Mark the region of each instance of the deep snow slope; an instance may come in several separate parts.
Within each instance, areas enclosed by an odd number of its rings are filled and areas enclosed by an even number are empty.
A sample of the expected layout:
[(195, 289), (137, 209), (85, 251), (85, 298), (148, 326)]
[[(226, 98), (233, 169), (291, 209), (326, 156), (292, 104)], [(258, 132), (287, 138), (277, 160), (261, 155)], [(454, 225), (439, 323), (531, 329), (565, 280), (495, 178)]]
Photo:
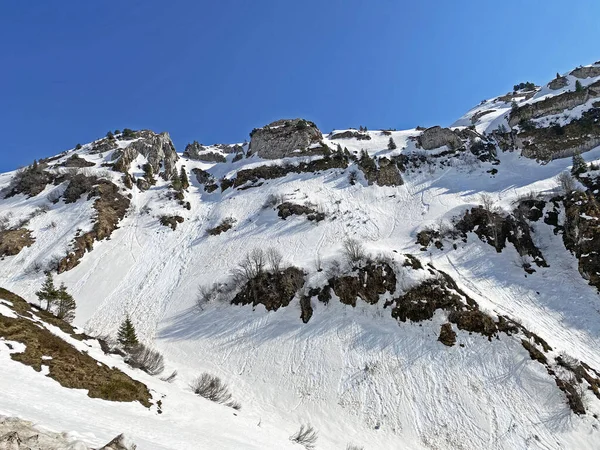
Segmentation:
[[(34, 420), (54, 430), (88, 433), (98, 441), (123, 430), (144, 448), (210, 449), (301, 448), (286, 439), (304, 423), (311, 423), (319, 433), (317, 449), (343, 449), (350, 443), (369, 449), (429, 449), (598, 448), (600, 402), (590, 390), (582, 393), (587, 414), (573, 414), (553, 376), (524, 350), (520, 338), (501, 333), (495, 339), (455, 328), (458, 343), (449, 348), (436, 340), (449, 314), (438, 309), (431, 320), (398, 322), (384, 306), (387, 293), (373, 306), (358, 299), (356, 308), (339, 302), (336, 296), (327, 304), (312, 298), (313, 317), (305, 324), (300, 319), (300, 293), (325, 285), (335, 260), (343, 260), (343, 242), (350, 238), (360, 241), (370, 255), (386, 257), (398, 268), (397, 292), (405, 292), (419, 283), (419, 277), (403, 266), (408, 253), (448, 274), (488, 315), (507, 315), (550, 344), (549, 360), (564, 352), (600, 371), (600, 296), (580, 274), (575, 256), (565, 248), (560, 234), (542, 221), (532, 224), (534, 241), (549, 264), (528, 275), (516, 250), (510, 245), (500, 253), (471, 232), (466, 240), (447, 241), (441, 250), (416, 244), (417, 233), (427, 227), (439, 228), (481, 202), (481, 194), (488, 194), (499, 209), (509, 212), (517, 200), (533, 193), (546, 200), (562, 192), (556, 177), (571, 166), (571, 158), (556, 159), (542, 164), (491, 138), (499, 128), (520, 130), (508, 122), (514, 99), (520, 107), (575, 90), (575, 76), (568, 74), (566, 86), (555, 90), (545, 87), (482, 103), (456, 122), (451, 129), (480, 135), (464, 138), (470, 143), (481, 138), (493, 146), (495, 157), (478, 159), (469, 149), (453, 151), (446, 145), (429, 151), (418, 147), (423, 130), (364, 132), (370, 139), (324, 137), (323, 143), (359, 155), (363, 150), (376, 159), (412, 158), (420, 163), (405, 165), (400, 186), (369, 184), (355, 159), (347, 167), (311, 172), (293, 172), (281, 177), (211, 191), (197, 180), (193, 169), (203, 169), (216, 183), (237, 178), (237, 172), (267, 165), (306, 164), (320, 160), (321, 155), (273, 160), (224, 154), (226, 162), (210, 163), (181, 158), (175, 163), (191, 179), (181, 204), (161, 177), (147, 189), (125, 187), (122, 173), (110, 169), (114, 150), (94, 152), (94, 143), (66, 152), (48, 163), (58, 179), (32, 198), (21, 194), (0, 200), (0, 217), (7, 217), (8, 226), (30, 229), (35, 242), (0, 261), (0, 285), (32, 301), (46, 271), (70, 251), (74, 237), (95, 229), (94, 197), (82, 196), (72, 204), (60, 197), (69, 183), (59, 178), (68, 170), (58, 166), (74, 154), (95, 165), (78, 170), (113, 182), (130, 201), (128, 212), (108, 238), (95, 243), (74, 268), (55, 277), (66, 284), (79, 303), (75, 323), (90, 334), (113, 335), (126, 314), (130, 315), (142, 340), (162, 351), (169, 370), (178, 369), (178, 380), (172, 385), (121, 365), (164, 396), (162, 416), (132, 405), (115, 405), (67, 391), (0, 352), (0, 385), (9, 389), (0, 393), (0, 413)], [(273, 247), (281, 251), (285, 263), (305, 270), (305, 286), (287, 307), (267, 312), (266, 307), (213, 302), (200, 309), (195, 306), (199, 287), (227, 281), (232, 271), (250, 250)], [(218, 375), (227, 382), (243, 409), (235, 417), (231, 409), (195, 398), (186, 385), (204, 371)], [(283, 221), (268, 199), (310, 206), (326, 216), (319, 223), (294, 214)], [(538, 127), (569, 123), (594, 107), (591, 101), (549, 119), (535, 118)], [(140, 180), (147, 158), (139, 154), (128, 166), (128, 172)], [(230, 217), (234, 227), (216, 236), (207, 232)], [(161, 215), (182, 217), (175, 230), (160, 224)], [(582, 154), (586, 161), (600, 163), (600, 147)], [(10, 185), (15, 173), (0, 174), (0, 190)], [(600, 80), (600, 74), (579, 79), (584, 88)], [(124, 149), (134, 140), (121, 140), (117, 146)], [(387, 149), (391, 136), (397, 149)], [(61, 406), (46, 412), (46, 404)]]

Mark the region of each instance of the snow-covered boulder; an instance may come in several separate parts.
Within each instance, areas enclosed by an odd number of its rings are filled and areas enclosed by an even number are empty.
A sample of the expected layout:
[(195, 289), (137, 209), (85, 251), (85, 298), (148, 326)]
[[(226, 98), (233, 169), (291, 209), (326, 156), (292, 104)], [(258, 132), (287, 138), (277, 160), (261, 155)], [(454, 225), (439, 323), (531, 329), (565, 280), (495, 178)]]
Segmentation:
[(323, 137), (321, 132), (314, 123), (301, 119), (283, 119), (274, 122), (264, 127), (258, 129), (254, 129), (251, 135), (250, 149), (251, 153), (266, 159), (277, 159), (285, 157), (312, 154), (318, 154), (322, 153), (322, 148), (319, 144)]

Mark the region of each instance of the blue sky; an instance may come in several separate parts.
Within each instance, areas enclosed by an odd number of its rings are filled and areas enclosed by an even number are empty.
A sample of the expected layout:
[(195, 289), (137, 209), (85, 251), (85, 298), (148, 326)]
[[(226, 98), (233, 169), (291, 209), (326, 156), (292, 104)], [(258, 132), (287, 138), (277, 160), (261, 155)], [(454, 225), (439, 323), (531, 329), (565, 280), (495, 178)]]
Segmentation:
[(322, 131), (362, 125), (372, 128), (448, 125), (481, 100), (509, 91), (519, 81), (546, 82), (559, 72), (600, 59), (599, 1), (456, 1), (330, 0), (293, 2), (272, 0), (166, 1), (151, 0), (99, 1), (4, 1), (0, 6), (0, 99), (0, 171), (6, 171), (102, 136), (110, 129), (143, 128), (170, 132), (179, 152), (192, 140), (207, 143), (244, 141), (250, 130), (280, 118), (302, 117), (315, 121)]

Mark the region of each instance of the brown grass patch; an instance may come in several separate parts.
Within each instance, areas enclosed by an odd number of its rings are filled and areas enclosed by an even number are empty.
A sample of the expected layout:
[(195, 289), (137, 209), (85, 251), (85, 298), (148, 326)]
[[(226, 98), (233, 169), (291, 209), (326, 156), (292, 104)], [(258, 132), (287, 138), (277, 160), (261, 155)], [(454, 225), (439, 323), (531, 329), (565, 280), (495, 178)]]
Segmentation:
[(0, 257), (17, 255), (23, 248), (31, 246), (36, 239), (32, 237), (30, 229), (20, 228), (15, 230), (6, 230), (0, 232)]
[[(117, 369), (109, 367), (99, 362), (88, 355), (79, 351), (73, 346), (32, 320), (34, 316), (44, 316), (33, 311), (29, 304), (23, 299), (8, 291), (0, 288), (0, 297), (13, 303), (13, 310), (21, 316), (15, 319), (0, 315), (0, 337), (25, 344), (26, 348), (24, 352), (11, 354), (12, 359), (32, 367), (35, 371), (41, 371), (41, 366), (46, 365), (49, 369), (49, 377), (55, 380), (63, 386), (69, 388), (88, 390), (88, 396), (113, 401), (137, 401), (149, 408), (151, 396), (145, 385), (133, 379)], [(51, 356), (51, 360), (43, 360), (41, 356)], [(71, 327), (65, 323), (65, 327)], [(54, 323), (59, 320), (55, 318)]]

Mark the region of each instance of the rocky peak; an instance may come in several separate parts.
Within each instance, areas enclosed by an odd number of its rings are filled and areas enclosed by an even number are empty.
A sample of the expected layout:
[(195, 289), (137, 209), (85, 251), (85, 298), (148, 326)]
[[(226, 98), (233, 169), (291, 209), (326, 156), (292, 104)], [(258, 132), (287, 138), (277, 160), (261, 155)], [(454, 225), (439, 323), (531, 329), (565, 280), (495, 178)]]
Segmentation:
[(165, 178), (170, 179), (177, 171), (175, 163), (179, 159), (168, 132), (164, 132), (157, 134), (149, 130), (143, 130), (136, 133), (137, 139), (131, 142), (127, 147), (116, 150), (112, 158), (116, 161), (115, 169), (125, 172), (127, 172), (131, 163), (139, 155), (143, 155), (148, 161), (155, 173), (160, 173), (162, 168)]
[(307, 121), (303, 119), (283, 119), (271, 123), (261, 128), (253, 130), (250, 134), (251, 137), (250, 148), (251, 153), (266, 159), (276, 159), (291, 156), (297, 156), (323, 153), (323, 147), (317, 144), (323, 139), (322, 133), (313, 122)]
[(187, 144), (184, 150), (183, 155), (185, 158), (192, 159), (194, 160), (199, 159), (199, 155), (206, 150), (206, 147), (196, 141)]

